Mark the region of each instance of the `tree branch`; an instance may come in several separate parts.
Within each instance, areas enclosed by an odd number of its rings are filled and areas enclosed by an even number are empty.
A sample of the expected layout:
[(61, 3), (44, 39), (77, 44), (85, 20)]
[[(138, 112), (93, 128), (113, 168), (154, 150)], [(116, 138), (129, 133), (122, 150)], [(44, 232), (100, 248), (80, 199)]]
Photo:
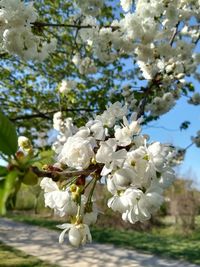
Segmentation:
[[(57, 112), (61, 110), (53, 110), (55, 111), (44, 112), (46, 113), (39, 112), (41, 113), (30, 114), (20, 115), (14, 118), (10, 118), (10, 120), (14, 122), (20, 120), (27, 120), (35, 118), (42, 118), (50, 120), (52, 119), (52, 115)], [(82, 111), (89, 112), (95, 112), (99, 111), (95, 109), (91, 109), (83, 108), (75, 109), (71, 108), (73, 109), (63, 109), (60, 111), (67, 112), (78, 112)], [(49, 115), (51, 116), (48, 116)]]
[[(42, 113), (38, 113), (36, 114), (27, 114), (18, 116), (14, 118), (10, 118), (10, 121), (14, 122), (20, 120), (27, 120), (35, 118), (42, 118), (51, 120), (50, 119), (52, 118)], [(46, 114), (48, 114), (47, 112)]]
[(196, 39), (194, 43), (195, 45), (196, 46), (200, 40), (200, 33), (197, 39)]
[(161, 84), (159, 74), (160, 73), (156, 74), (154, 78), (152, 80), (150, 85), (146, 88), (143, 87), (143, 91), (144, 95), (143, 99), (140, 101), (137, 112), (137, 119), (138, 119), (142, 116), (144, 115), (145, 111), (145, 107), (148, 101), (148, 97), (151, 92), (152, 88), (153, 85), (158, 84), (159, 86), (160, 82)]
[(0, 52), (0, 58), (2, 58), (9, 55), (10, 54), (6, 52), (2, 52), (1, 54)]
[(84, 176), (88, 176), (95, 172), (100, 172), (102, 169), (103, 165), (101, 164), (97, 164), (95, 165), (91, 165), (88, 169), (84, 170), (76, 171), (78, 170), (72, 171), (67, 170), (63, 171), (42, 171), (37, 168), (38, 167), (32, 166), (31, 170), (39, 177), (46, 177), (50, 178), (54, 181), (63, 181), (67, 179), (68, 178), (77, 177), (82, 175)]
[(172, 46), (177, 33), (178, 33), (178, 28), (180, 24), (180, 22), (178, 22), (175, 27), (174, 31), (171, 37), (169, 42), (170, 46)]
[[(93, 28), (96, 26), (88, 25), (84, 25), (72, 24), (56, 23), (51, 23), (39, 22), (40, 21), (32, 23), (30, 24), (37, 27), (60, 27), (75, 28), (79, 30), (80, 29), (84, 29)], [(111, 29), (116, 30), (120, 28), (118, 26), (104, 25), (106, 26), (101, 25), (100, 28), (104, 27), (105, 28), (113, 28)]]

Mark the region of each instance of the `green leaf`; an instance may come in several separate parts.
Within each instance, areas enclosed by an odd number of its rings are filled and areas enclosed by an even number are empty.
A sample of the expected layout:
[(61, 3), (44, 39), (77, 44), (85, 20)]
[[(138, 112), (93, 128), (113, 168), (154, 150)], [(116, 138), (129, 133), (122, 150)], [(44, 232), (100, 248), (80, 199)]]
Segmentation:
[(194, 92), (195, 90), (195, 88), (193, 84), (191, 83), (188, 84), (188, 89), (190, 92)]
[(190, 127), (191, 122), (188, 121), (184, 121), (180, 126), (180, 130), (184, 130), (188, 129), (189, 125)]
[(48, 164), (53, 164), (54, 160), (54, 151), (52, 150), (45, 150), (47, 151), (43, 151), (39, 153), (39, 156), (37, 160), (34, 161), (36, 162), (32, 161), (33, 165), (39, 167), (37, 168), (42, 168), (42, 166), (46, 164), (50, 165)]
[(1, 180), (0, 183), (0, 215), (5, 215), (6, 213), (6, 204), (10, 196), (14, 193), (15, 193), (16, 189), (17, 179), (19, 171), (14, 170), (7, 174), (7, 175), (4, 180)]
[(4, 166), (0, 166), (0, 177), (3, 177), (7, 175), (8, 173), (8, 171), (6, 167)]
[(17, 135), (15, 127), (5, 115), (0, 111), (0, 151), (4, 153), (5, 155), (10, 156), (16, 153), (18, 146)]

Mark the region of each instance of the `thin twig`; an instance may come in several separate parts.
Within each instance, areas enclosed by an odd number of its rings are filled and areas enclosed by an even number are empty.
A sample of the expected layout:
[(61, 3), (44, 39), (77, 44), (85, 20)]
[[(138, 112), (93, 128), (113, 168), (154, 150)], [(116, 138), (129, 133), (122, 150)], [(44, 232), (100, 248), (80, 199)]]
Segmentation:
[(149, 125), (145, 126), (147, 127), (143, 127), (143, 129), (153, 128), (166, 130), (167, 131), (175, 132), (179, 131), (178, 127), (177, 129), (171, 129), (163, 126)]
[(174, 31), (171, 37), (169, 42), (170, 46), (172, 46), (177, 33), (178, 33), (178, 28), (180, 24), (180, 22), (178, 22), (175, 27), (174, 30)]
[(142, 88), (144, 93), (144, 96), (142, 100), (140, 101), (137, 112), (137, 119), (138, 119), (142, 116), (144, 115), (145, 111), (145, 107), (148, 102), (148, 97), (151, 92), (152, 88), (155, 84), (160, 84), (159, 74), (156, 74), (154, 78), (152, 80), (150, 85), (146, 88)]
[[(55, 111), (44, 112), (46, 113), (39, 112), (41, 113), (30, 114), (20, 115), (14, 118), (10, 118), (10, 120), (14, 122), (20, 120), (27, 120), (35, 118), (39, 118), (50, 119), (48, 120), (52, 119), (52, 116), (49, 116), (47, 115), (51, 115), (59, 111), (60, 110), (53, 110)], [(63, 112), (78, 112), (82, 111), (89, 112), (95, 112), (99, 111), (95, 109), (81, 108), (77, 109), (69, 108), (67, 109), (62, 109)]]
[(41, 27), (65, 27), (69, 28), (84, 29), (99, 27), (100, 28), (113, 28), (111, 29), (116, 30), (120, 28), (118, 26), (114, 26), (108, 25), (102, 26), (84, 25), (72, 24), (56, 23), (52, 23), (38, 22), (40, 21), (32, 23), (31, 24), (32, 26)]
[(184, 150), (186, 150), (190, 148), (190, 147), (194, 145), (193, 141), (191, 144), (190, 143), (187, 147), (186, 146)]
[(196, 39), (194, 43), (195, 45), (195, 47), (198, 43), (200, 39), (200, 33), (197, 39)]

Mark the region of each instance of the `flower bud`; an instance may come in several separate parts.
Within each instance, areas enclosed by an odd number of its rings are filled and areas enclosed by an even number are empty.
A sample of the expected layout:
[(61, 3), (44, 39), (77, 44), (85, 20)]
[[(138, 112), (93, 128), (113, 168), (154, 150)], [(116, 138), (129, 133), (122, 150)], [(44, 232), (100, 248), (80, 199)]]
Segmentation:
[(72, 192), (76, 192), (77, 186), (76, 184), (72, 184), (70, 187), (70, 191)]
[(16, 158), (20, 161), (24, 159), (25, 157), (24, 153), (21, 151), (17, 151), (16, 154)]
[(18, 139), (18, 146), (23, 150), (26, 152), (28, 152), (28, 153), (32, 151), (32, 146), (30, 141), (27, 137), (23, 136), (20, 136)]

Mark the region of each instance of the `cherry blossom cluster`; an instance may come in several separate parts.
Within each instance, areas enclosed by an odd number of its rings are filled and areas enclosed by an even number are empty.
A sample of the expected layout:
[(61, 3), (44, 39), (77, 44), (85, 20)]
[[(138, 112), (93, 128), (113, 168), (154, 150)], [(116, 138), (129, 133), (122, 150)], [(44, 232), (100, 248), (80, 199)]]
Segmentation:
[[(180, 97), (180, 91), (170, 91), (172, 92), (166, 90), (166, 92), (155, 92), (157, 93), (155, 97), (152, 97), (152, 100), (145, 104), (144, 111), (148, 113), (149, 115), (154, 116), (159, 116), (164, 114), (171, 110), (176, 104), (176, 100)], [(134, 91), (131, 87), (132, 86), (125, 86), (122, 91), (122, 94), (130, 110), (133, 110), (137, 109), (138, 103), (137, 99), (136, 99)]]
[(200, 131), (197, 131), (196, 136), (191, 138), (193, 143), (198, 147), (200, 147)]
[[(85, 126), (78, 128), (74, 126), (71, 118), (63, 119), (60, 112), (56, 113), (53, 120), (54, 128), (58, 133), (57, 138), (53, 145), (53, 148), (56, 154), (56, 163), (53, 167), (63, 172), (62, 179), (57, 183), (46, 177), (41, 182), (41, 186), (44, 190), (45, 205), (53, 209), (60, 216), (64, 216), (70, 222), (57, 227), (63, 230), (58, 241), (63, 242), (65, 233), (68, 232), (69, 242), (74, 246), (79, 246), (91, 241), (91, 237), (89, 226), (97, 221), (98, 209), (95, 203), (94, 193), (96, 184), (104, 178), (108, 190), (111, 194), (111, 198), (108, 201), (108, 207), (117, 212), (121, 213), (123, 220), (132, 223), (139, 221), (142, 222), (151, 218), (151, 215), (157, 211), (163, 202), (163, 191), (173, 182), (175, 175), (170, 163), (170, 158), (172, 154), (170, 147), (159, 142), (149, 143), (147, 135), (141, 135), (141, 128), (140, 124), (143, 119), (137, 118), (136, 112), (129, 117), (127, 106), (117, 102), (108, 107), (101, 115), (97, 115), (93, 120), (89, 120)], [(71, 171), (71, 178), (65, 178), (66, 171)]]
[(81, 55), (78, 53), (77, 53), (73, 56), (72, 61), (78, 69), (80, 74), (85, 74), (83, 75), (89, 74), (93, 74), (97, 72), (97, 69), (95, 65), (94, 60), (88, 57), (81, 58)]
[(188, 103), (195, 105), (200, 105), (200, 93), (196, 92), (197, 93), (194, 93), (190, 99), (189, 98)]
[(187, 148), (186, 149), (178, 147), (171, 146), (173, 147), (170, 148), (172, 148), (170, 152), (168, 154), (167, 159), (170, 165), (170, 166), (174, 166), (174, 167), (181, 164), (182, 163), (183, 163), (185, 156)]
[(71, 80), (63, 80), (60, 85), (58, 89), (58, 91), (62, 94), (66, 94), (72, 90), (76, 88), (77, 83), (75, 81)]
[[(169, 111), (175, 105), (176, 101), (181, 95), (181, 91), (186, 84), (187, 76), (193, 75), (198, 79), (198, 67), (200, 60), (200, 54), (195, 48), (200, 38), (198, 21), (200, 12), (200, 5), (199, 1), (189, 1), (183, 0), (179, 1), (161, 0), (163, 1), (151, 0), (153, 1), (141, 0), (134, 1), (128, 0), (121, 0), (120, 2), (124, 13), (122, 17), (114, 20), (106, 27), (102, 26), (92, 12), (87, 14), (82, 21), (82, 25), (91, 27), (78, 30), (79, 42), (84, 42), (88, 47), (93, 49), (95, 55), (101, 62), (111, 63), (123, 55), (127, 55), (135, 61), (141, 72), (143, 79), (146, 79), (149, 83), (153, 82), (154, 85), (151, 91), (155, 93), (158, 97), (149, 104), (146, 111), (150, 111), (153, 116), (159, 116)], [(197, 93), (190, 101), (195, 104), (199, 102)], [(128, 100), (132, 103), (135, 102), (133, 93), (131, 99)]]
[[(133, 61), (137, 63), (134, 68), (139, 69), (143, 79), (146, 79), (151, 88), (151, 96), (145, 110), (153, 116), (159, 116), (169, 111), (175, 104), (177, 99), (181, 96), (181, 92), (186, 84), (187, 77), (192, 75), (199, 80), (198, 66), (200, 61), (200, 55), (198, 49), (195, 49), (200, 38), (198, 21), (200, 12), (200, 5), (199, 1), (178, 0), (165, 0), (157, 1), (139, 0), (135, 1), (129, 0), (120, 0), (122, 15), (113, 14), (116, 19), (107, 21), (103, 17), (100, 19), (101, 11), (106, 5), (106, 1), (92, 0), (83, 1), (75, 0), (74, 7), (80, 9), (80, 14), (77, 10), (70, 15), (66, 28), (74, 23), (79, 25), (74, 25), (76, 30), (76, 46), (80, 43), (82, 48), (73, 55), (72, 61), (78, 69), (81, 75), (93, 74), (97, 72), (97, 68), (95, 62), (96, 59), (106, 63), (111, 63), (123, 56), (129, 56)], [(16, 54), (27, 60), (32, 59), (43, 60), (55, 49), (56, 43), (55, 39), (48, 40), (43, 36), (39, 36), (33, 33), (33, 27), (37, 27), (37, 20), (38, 16), (32, 2), (17, 0), (0, 0), (0, 15), (1, 25), (0, 32), (2, 47), (11, 54)], [(199, 104), (199, 93), (195, 93), (188, 102), (196, 105)], [(129, 99), (131, 106), (138, 104), (133, 93)], [(87, 52), (93, 50), (94, 55), (91, 59)], [(61, 86), (61, 92), (66, 92), (66, 87)], [(82, 44), (85, 44), (84, 49)]]
[(77, 0), (75, 1), (77, 5), (81, 10), (81, 12), (85, 15), (90, 15), (95, 16), (99, 14), (100, 13), (103, 6), (104, 2), (103, 0), (89, 0), (85, 1), (79, 0)]
[[(142, 71), (145, 79), (150, 80), (157, 74), (161, 74), (165, 76), (165, 82), (168, 83), (171, 78), (181, 82), (186, 73), (193, 71), (199, 61), (199, 54), (193, 53), (194, 45), (192, 42), (199, 38), (198, 26), (195, 27), (190, 25), (190, 20), (192, 16), (199, 20), (199, 10), (200, 6), (198, 1), (168, 1), (164, 0), (160, 1), (152, 0), (154, 1), (140, 0), (136, 1), (125, 0), (121, 1), (122, 9), (126, 12), (122, 19), (113, 21), (109, 27), (101, 27), (92, 12), (87, 15), (81, 24), (93, 26), (91, 28), (85, 29), (81, 29), (79, 33), (82, 40), (93, 47), (96, 54), (100, 60), (109, 62), (112, 61), (124, 53), (136, 54), (138, 64)], [(191, 40), (191, 43), (181, 37), (187, 37)], [(131, 13), (131, 8), (134, 4), (134, 11)], [(85, 6), (90, 1), (84, 1)], [(97, 3), (101, 1), (91, 1)], [(182, 24), (179, 28), (180, 21)], [(169, 77), (171, 75), (174, 77)]]
[(36, 59), (42, 61), (55, 49), (56, 45), (56, 39), (49, 40), (45, 40), (40, 36), (35, 35), (32, 31), (32, 24), (37, 20), (38, 16), (36, 11), (31, 2), (25, 3), (20, 0), (0, 0), (0, 41), (4, 50), (5, 50), (11, 54), (17, 55), (24, 59), (29, 60)]
[(171, 92), (166, 92), (168, 93), (164, 93), (162, 97), (156, 96), (151, 103), (147, 104), (145, 108), (147, 112), (150, 111), (150, 114), (153, 116), (159, 116), (167, 112), (176, 105), (176, 100)]

